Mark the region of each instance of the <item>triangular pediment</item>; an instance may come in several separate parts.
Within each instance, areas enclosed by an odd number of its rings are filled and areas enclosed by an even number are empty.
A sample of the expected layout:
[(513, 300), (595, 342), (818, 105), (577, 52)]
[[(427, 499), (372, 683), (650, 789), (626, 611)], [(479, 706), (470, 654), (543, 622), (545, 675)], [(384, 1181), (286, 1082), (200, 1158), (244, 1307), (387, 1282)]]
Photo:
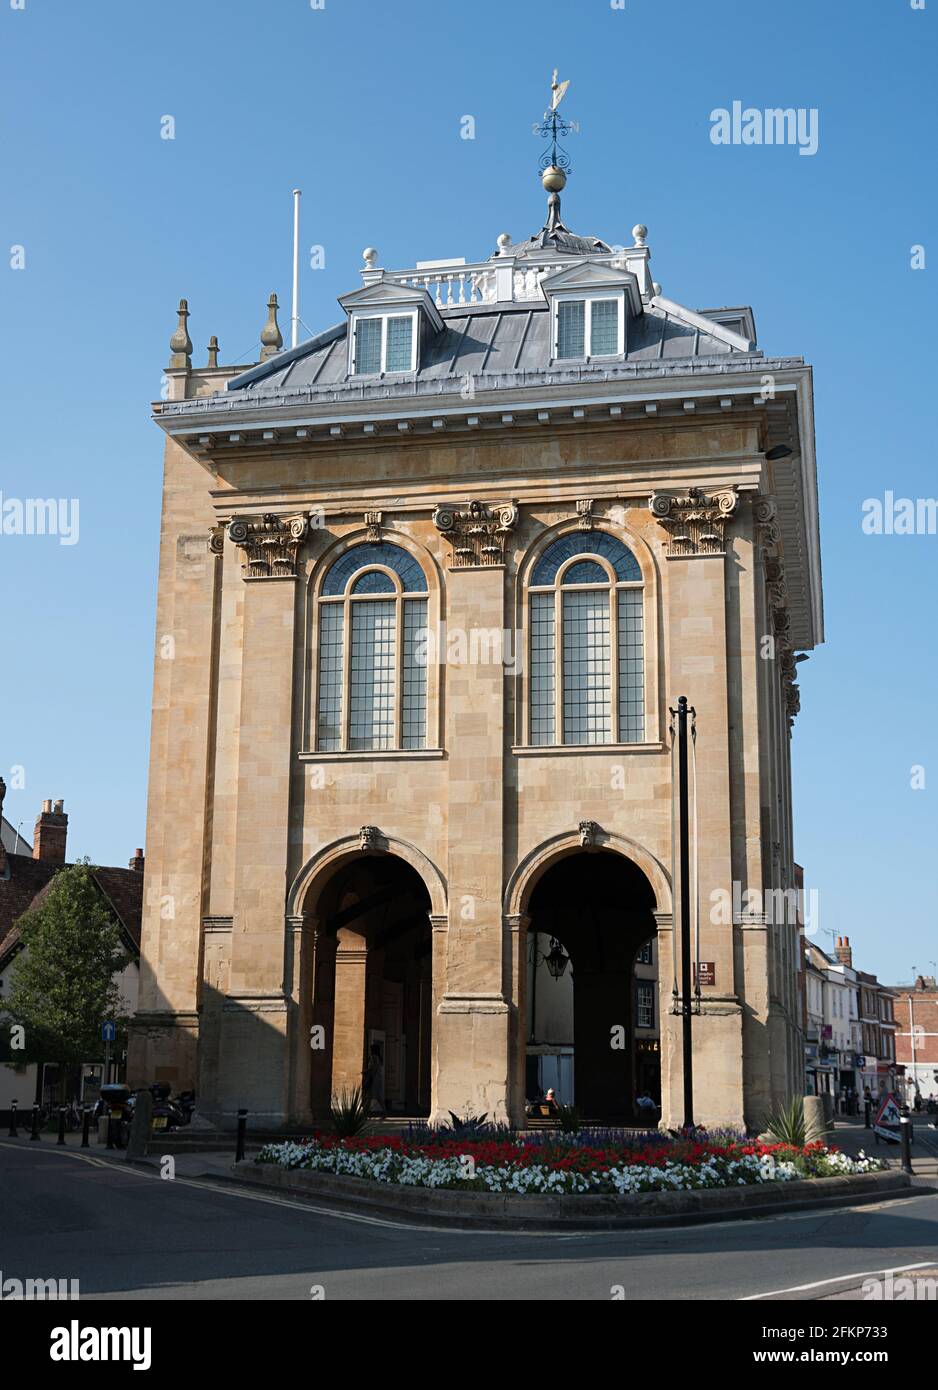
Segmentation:
[(422, 287), (410, 286), (387, 280), (380, 280), (339, 297), (338, 302), (347, 313), (364, 309), (385, 309), (417, 307), (424, 313), (429, 323), (439, 332), (443, 329), (443, 320), (430, 294)]
[(546, 297), (561, 291), (624, 290), (629, 298), (634, 313), (641, 313), (641, 296), (636, 276), (630, 271), (591, 262), (580, 262), (548, 276), (541, 281), (541, 289)]

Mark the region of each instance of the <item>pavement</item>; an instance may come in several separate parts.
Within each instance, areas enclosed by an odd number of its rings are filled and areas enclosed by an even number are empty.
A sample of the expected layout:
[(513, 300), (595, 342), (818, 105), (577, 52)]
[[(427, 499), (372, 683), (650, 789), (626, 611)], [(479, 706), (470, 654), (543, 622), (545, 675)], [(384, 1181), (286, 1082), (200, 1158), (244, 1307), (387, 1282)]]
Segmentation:
[[(3, 1277), (78, 1279), (82, 1300), (308, 1300), (312, 1299), (430, 1301), (555, 1300), (793, 1300), (868, 1299), (870, 1280), (924, 1278), (938, 1266), (938, 1189), (921, 1173), (915, 1195), (872, 1204), (644, 1232), (530, 1233), (455, 1230), (328, 1208), (315, 1200), (243, 1188), (229, 1178), (232, 1153), (152, 1155), (146, 1164), (133, 1164), (100, 1146), (80, 1150), (77, 1135), (62, 1148), (48, 1135), (40, 1141), (0, 1138), (0, 1184), (4, 1193), (4, 1219), (0, 1233), (0, 1267)], [(860, 1146), (867, 1135), (843, 1135)]]

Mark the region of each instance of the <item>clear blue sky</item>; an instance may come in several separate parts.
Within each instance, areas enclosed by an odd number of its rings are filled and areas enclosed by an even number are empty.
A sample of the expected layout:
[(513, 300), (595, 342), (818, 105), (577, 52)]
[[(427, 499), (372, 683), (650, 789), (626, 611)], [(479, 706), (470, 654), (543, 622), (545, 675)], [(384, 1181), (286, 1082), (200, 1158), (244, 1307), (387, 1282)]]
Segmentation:
[[(359, 285), (360, 249), (373, 243), (386, 267), (442, 256), (485, 257), (503, 229), (520, 238), (539, 227), (544, 209), (531, 124), (543, 112), (552, 67), (573, 81), (565, 106), (580, 121), (563, 215), (572, 229), (622, 243), (636, 220), (648, 223), (653, 272), (667, 295), (693, 307), (751, 303), (766, 352), (802, 355), (815, 366), (827, 641), (800, 670), (804, 705), (794, 733), (797, 853), (820, 896), (822, 928), (851, 935), (859, 964), (895, 981), (937, 959), (936, 884), (935, 580), (938, 536), (865, 536), (859, 522), (865, 497), (936, 495), (934, 423), (935, 90), (937, 0), (919, 12), (906, 0), (644, 0), (529, 3), (326, 0), (322, 11), (301, 0), (33, 0), (21, 12), (0, 0), (2, 403), (0, 486), (5, 496), (80, 498), (80, 543), (0, 535), (3, 606), (0, 773), (22, 764), (27, 787), (7, 793), (7, 816), (29, 833), (42, 798), (65, 797), (72, 853), (119, 865), (143, 842), (163, 436), (149, 420), (181, 294), (189, 298), (196, 365), (214, 332), (224, 361), (252, 361), (269, 291), (290, 302), (291, 187), (303, 187), (303, 244), (323, 244), (327, 268), (302, 274), (302, 316), (314, 330), (338, 320), (337, 295)], [(820, 148), (812, 158), (787, 147), (716, 147), (709, 139), (711, 109), (742, 105), (818, 108)], [(26, 270), (10, 270), (7, 246), (26, 246)], [(910, 270), (912, 245), (925, 244), (928, 269)], [(926, 789), (910, 789), (912, 764), (925, 765)], [(475, 116), (476, 140), (460, 139), (461, 116)], [(175, 117), (176, 139), (160, 139), (162, 116)]]

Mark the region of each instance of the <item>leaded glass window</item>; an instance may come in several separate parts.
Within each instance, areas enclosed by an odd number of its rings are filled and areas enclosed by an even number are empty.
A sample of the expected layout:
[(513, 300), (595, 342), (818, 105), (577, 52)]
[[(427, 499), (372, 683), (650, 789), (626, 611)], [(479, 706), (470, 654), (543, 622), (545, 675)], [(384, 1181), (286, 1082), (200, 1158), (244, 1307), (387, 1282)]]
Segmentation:
[(607, 298), (589, 296), (581, 299), (558, 299), (555, 308), (555, 354), (558, 359), (580, 359), (620, 355), (624, 350), (624, 334), (620, 316), (625, 308), (621, 297)]
[(419, 564), (404, 548), (388, 543), (366, 543), (351, 548), (332, 565), (325, 578), (319, 600), (317, 749), (324, 752), (414, 749), (426, 747), (427, 695), (427, 581)]
[(355, 375), (378, 375), (382, 373), (399, 373), (413, 371), (414, 365), (415, 314), (408, 313), (396, 315), (355, 316), (353, 320), (354, 336), (351, 369)]
[(591, 301), (590, 356), (615, 355), (618, 351), (618, 323), (619, 303), (616, 299), (597, 300)]
[(382, 321), (380, 317), (356, 319), (355, 329), (354, 371), (359, 374), (378, 374), (381, 370), (381, 353)]
[(387, 338), (385, 371), (390, 372), (405, 372), (411, 369), (413, 331), (414, 321), (410, 315), (404, 316), (389, 317), (387, 321)]
[(557, 357), (562, 358), (573, 358), (585, 356), (585, 302), (581, 301), (560, 301), (557, 310)]
[(539, 558), (532, 575), (529, 599), (529, 742), (535, 745), (593, 745), (642, 742), (645, 735), (643, 592), (641, 570), (632, 552), (618, 538), (597, 530), (586, 536), (579, 533), (558, 538)]

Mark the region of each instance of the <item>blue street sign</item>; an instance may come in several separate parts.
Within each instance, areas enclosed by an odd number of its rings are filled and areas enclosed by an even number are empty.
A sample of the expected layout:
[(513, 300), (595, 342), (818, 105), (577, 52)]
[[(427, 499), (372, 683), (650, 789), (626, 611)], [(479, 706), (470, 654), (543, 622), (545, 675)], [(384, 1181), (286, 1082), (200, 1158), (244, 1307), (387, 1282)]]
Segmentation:
[(865, 1056), (857, 1056), (856, 1063), (857, 1067), (861, 1070), (865, 1069), (866, 1065), (866, 1060)]
[(114, 1022), (102, 1022), (101, 1035), (103, 1041), (108, 1042), (113, 1042), (116, 1038), (116, 1026)]

